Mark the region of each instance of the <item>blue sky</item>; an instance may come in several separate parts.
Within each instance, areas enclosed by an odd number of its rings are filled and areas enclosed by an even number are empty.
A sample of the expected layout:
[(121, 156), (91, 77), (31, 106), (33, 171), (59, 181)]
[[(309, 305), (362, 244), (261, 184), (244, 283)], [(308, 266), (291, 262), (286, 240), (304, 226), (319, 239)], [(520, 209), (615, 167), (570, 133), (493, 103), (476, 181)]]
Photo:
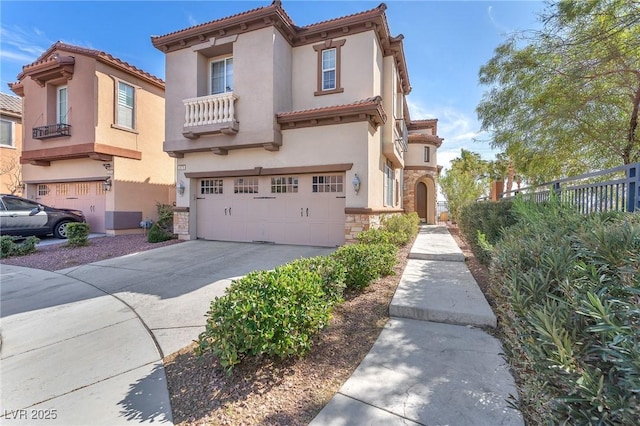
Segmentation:
[[(411, 119), (439, 118), (439, 135), (446, 139), (438, 152), (438, 163), (446, 168), (450, 160), (459, 155), (461, 147), (480, 153), (484, 158), (491, 159), (495, 153), (487, 142), (491, 135), (480, 133), (475, 109), (485, 89), (478, 84), (478, 69), (493, 56), (493, 51), (507, 36), (515, 31), (539, 27), (538, 15), (544, 10), (544, 3), (535, 1), (443, 1), (429, 0), (413, 1), (387, 0), (387, 17), (392, 35), (404, 34), (404, 45), (412, 91), (408, 97)], [(52, 44), (58, 41), (104, 51), (164, 79), (164, 55), (151, 45), (150, 35), (161, 35), (195, 25), (270, 4), (271, 0), (259, 1), (49, 1), (45, 2), (2, 0), (0, 4), (0, 70), (1, 76), (0, 91), (12, 94), (6, 83), (14, 81), (22, 66), (33, 61)], [(321, 1), (283, 0), (283, 7), (296, 24), (302, 26), (374, 8), (381, 1)]]

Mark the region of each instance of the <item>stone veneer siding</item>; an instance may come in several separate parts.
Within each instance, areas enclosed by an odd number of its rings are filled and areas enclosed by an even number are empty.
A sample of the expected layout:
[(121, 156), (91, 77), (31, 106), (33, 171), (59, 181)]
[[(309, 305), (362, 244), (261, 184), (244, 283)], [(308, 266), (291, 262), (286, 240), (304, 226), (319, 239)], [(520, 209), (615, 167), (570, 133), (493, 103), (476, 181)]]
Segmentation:
[(365, 213), (361, 213), (353, 214), (348, 212), (345, 216), (345, 243), (348, 244), (357, 242), (356, 236), (361, 232), (371, 229), (376, 229), (380, 227), (383, 219), (386, 216), (394, 216), (402, 213), (395, 211), (397, 212), (381, 213), (373, 213), (369, 214)]
[(417, 212), (416, 205), (415, 206), (416, 198), (416, 193), (415, 195), (417, 181), (426, 176), (431, 176), (434, 180), (436, 180), (433, 172), (425, 170), (404, 170), (404, 182), (403, 201), (403, 205), (407, 213)]
[(190, 214), (188, 210), (181, 210), (176, 211), (175, 209), (173, 215), (173, 219), (174, 233), (178, 235), (180, 239), (185, 239), (184, 236), (189, 236), (189, 222)]

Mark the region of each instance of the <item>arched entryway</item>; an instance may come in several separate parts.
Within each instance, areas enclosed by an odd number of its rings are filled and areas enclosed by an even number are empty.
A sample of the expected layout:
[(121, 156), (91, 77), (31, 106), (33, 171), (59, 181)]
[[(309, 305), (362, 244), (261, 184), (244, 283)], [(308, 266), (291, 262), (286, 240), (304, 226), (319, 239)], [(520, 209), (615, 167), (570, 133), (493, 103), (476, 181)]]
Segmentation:
[(428, 224), (436, 224), (436, 210), (435, 205), (436, 199), (435, 184), (434, 180), (429, 175), (420, 179), (416, 183), (416, 192), (415, 190), (416, 198), (416, 211), (421, 219)]

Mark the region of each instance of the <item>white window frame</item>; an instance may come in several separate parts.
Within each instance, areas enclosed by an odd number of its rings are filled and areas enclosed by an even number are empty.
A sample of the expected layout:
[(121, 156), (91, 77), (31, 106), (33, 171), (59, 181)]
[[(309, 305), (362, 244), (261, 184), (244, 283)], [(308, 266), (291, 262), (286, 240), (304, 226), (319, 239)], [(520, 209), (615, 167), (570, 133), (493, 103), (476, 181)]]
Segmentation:
[[(56, 90), (56, 124), (68, 124), (68, 88), (67, 84), (62, 86), (58, 86)], [(62, 107), (62, 98), (61, 94), (64, 90), (64, 107)]]
[[(323, 49), (321, 54), (322, 62), (321, 66), (322, 80), (322, 90), (324, 91), (333, 90), (337, 89), (337, 53), (338, 55), (337, 48)], [(333, 64), (332, 66), (328, 64), (325, 67), (325, 54), (333, 52)], [(330, 81), (327, 76), (333, 71), (333, 83), (330, 87), (326, 84)]]
[(0, 146), (6, 148), (15, 148), (15, 122), (10, 120), (6, 120), (2, 119), (0, 122), (2, 123), (1, 126), (7, 126), (8, 130), (8, 136), (7, 140), (0, 138)]
[[(209, 63), (209, 78), (208, 83), (209, 85), (208, 90), (210, 95), (218, 94), (227, 93), (233, 92), (233, 83), (234, 85), (233, 76), (233, 56), (228, 56), (230, 57), (212, 59)], [(224, 82), (223, 84), (224, 90), (220, 91), (214, 91), (213, 78), (213, 68), (215, 63), (223, 63), (224, 73)], [(228, 65), (230, 61), (230, 73), (229, 71)]]
[(395, 171), (392, 167), (385, 163), (384, 168), (384, 182), (383, 187), (384, 195), (384, 206), (391, 207), (395, 205), (395, 194), (394, 196), (395, 188)]
[[(136, 87), (133, 85), (120, 80), (116, 80), (116, 99), (115, 106), (116, 116), (115, 122), (117, 127), (128, 129), (135, 129), (136, 123)], [(121, 102), (121, 88), (131, 88), (132, 92), (132, 105), (127, 105), (125, 96), (125, 103)], [(121, 117), (120, 110), (121, 107), (130, 111), (131, 123), (124, 122), (124, 117)]]
[(429, 146), (425, 146), (424, 149), (424, 162), (430, 162), (430, 158), (431, 154), (430, 152), (430, 148)]

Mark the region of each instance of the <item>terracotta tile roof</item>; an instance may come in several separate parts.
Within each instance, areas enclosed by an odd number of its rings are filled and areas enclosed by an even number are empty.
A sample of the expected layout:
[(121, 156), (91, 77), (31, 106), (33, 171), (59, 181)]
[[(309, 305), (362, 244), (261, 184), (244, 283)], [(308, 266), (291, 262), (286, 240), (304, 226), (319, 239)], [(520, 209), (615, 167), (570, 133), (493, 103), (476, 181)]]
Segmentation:
[(381, 105), (382, 98), (380, 96), (376, 96), (357, 101), (349, 104), (337, 105), (301, 110), (280, 113), (276, 115), (278, 118), (304, 114), (310, 114), (322, 112), (338, 112), (344, 110), (349, 110), (359, 106), (376, 106)]
[(312, 24), (302, 27), (296, 26), (284, 10), (279, 0), (275, 0), (270, 5), (254, 9), (187, 28), (160, 36), (152, 36), (151, 41), (154, 46), (165, 53), (191, 47), (214, 37), (223, 37), (235, 35), (268, 27), (275, 27), (292, 46), (299, 46), (314, 43), (319, 43), (334, 38), (366, 31), (375, 31), (385, 56), (393, 55), (396, 59), (401, 77), (401, 82), (406, 95), (411, 91), (402, 44), (402, 36), (391, 37), (385, 13), (387, 6), (383, 3), (372, 9)]
[(309, 126), (333, 124), (350, 121), (360, 121), (367, 120), (377, 127), (385, 123), (387, 119), (386, 114), (382, 105), (382, 98), (377, 96), (357, 101), (349, 104), (337, 105), (301, 110), (280, 113), (276, 115), (277, 122), (282, 126), (284, 125), (283, 129), (290, 128), (297, 128)]
[(89, 56), (139, 77), (164, 89), (164, 81), (161, 79), (114, 56), (103, 51), (96, 50), (68, 44), (58, 41), (41, 54), (33, 63), (23, 66), (23, 71), (17, 76), (20, 81), (24, 76), (28, 74), (30, 69), (47, 62), (54, 60), (51, 55), (57, 50)]
[(18, 97), (10, 95), (4, 93), (0, 93), (0, 111), (12, 113), (18, 115), (22, 115), (22, 99)]

